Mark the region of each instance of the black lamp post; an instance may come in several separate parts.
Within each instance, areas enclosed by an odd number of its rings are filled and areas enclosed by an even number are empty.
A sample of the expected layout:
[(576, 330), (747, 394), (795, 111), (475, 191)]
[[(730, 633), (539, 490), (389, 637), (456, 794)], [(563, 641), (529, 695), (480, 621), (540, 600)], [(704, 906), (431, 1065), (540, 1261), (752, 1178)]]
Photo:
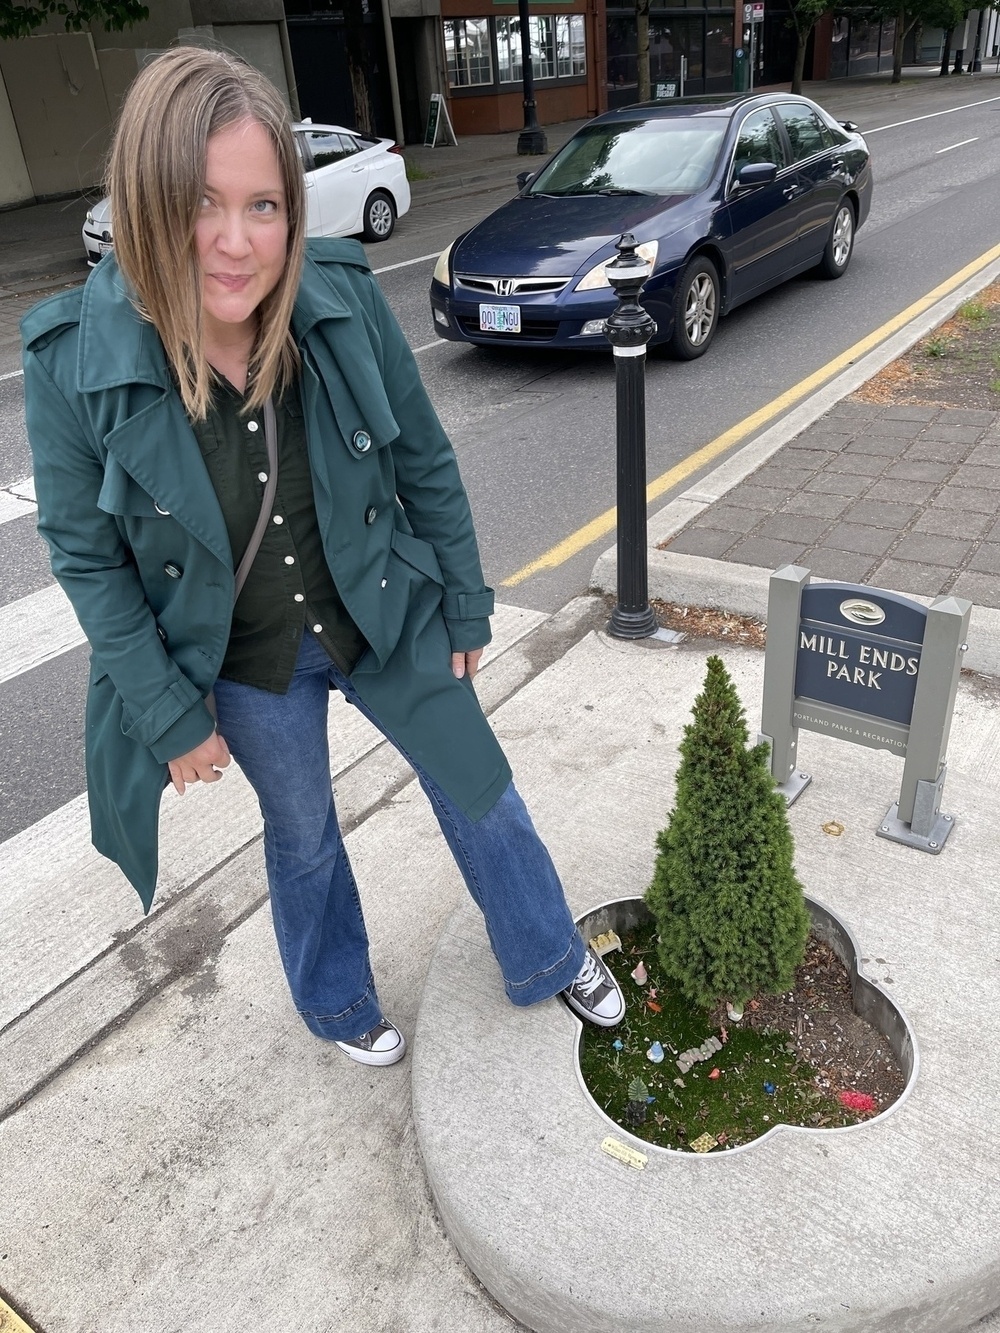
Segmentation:
[(517, 151), (518, 155), (545, 155), (548, 151), (546, 137), (537, 120), (536, 105), (534, 95), (533, 68), (531, 50), (528, 0), (518, 0), (518, 10), (521, 42), (524, 126), (518, 138)]
[(613, 346), (616, 375), (617, 506), (617, 601), (607, 628), (612, 636), (627, 639), (647, 638), (657, 633), (658, 623), (648, 601), (645, 403), (644, 386), (646, 347), (657, 327), (638, 299), (652, 266), (637, 253), (635, 238), (625, 233), (616, 244), (619, 256), (604, 269), (619, 302), (605, 326), (606, 335)]

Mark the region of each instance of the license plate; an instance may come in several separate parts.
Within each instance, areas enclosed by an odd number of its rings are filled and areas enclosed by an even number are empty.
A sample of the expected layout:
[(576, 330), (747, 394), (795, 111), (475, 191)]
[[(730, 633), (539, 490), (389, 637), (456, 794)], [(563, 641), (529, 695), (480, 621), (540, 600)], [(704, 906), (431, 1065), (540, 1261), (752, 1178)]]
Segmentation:
[(112, 252), (114, 248), (113, 242), (100, 241), (98, 243), (99, 253), (103, 255)]
[(483, 304), (479, 305), (480, 331), (517, 334), (521, 332), (521, 312), (519, 306), (494, 305)]

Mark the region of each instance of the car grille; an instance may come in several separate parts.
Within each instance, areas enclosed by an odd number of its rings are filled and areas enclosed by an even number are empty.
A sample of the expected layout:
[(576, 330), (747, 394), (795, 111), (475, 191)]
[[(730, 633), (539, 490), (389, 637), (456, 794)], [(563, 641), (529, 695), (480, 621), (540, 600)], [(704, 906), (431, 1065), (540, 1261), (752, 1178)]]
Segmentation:
[(478, 293), (494, 296), (508, 297), (520, 294), (552, 294), (560, 292), (567, 286), (571, 279), (566, 277), (543, 278), (539, 277), (492, 277), (455, 273), (454, 278), (456, 285)]
[(551, 340), (556, 336), (559, 326), (559, 321), (534, 320), (522, 318), (520, 333), (492, 333), (480, 330), (478, 318), (459, 315), (458, 322), (465, 333), (478, 339), (488, 339), (501, 343), (530, 340), (539, 341)]

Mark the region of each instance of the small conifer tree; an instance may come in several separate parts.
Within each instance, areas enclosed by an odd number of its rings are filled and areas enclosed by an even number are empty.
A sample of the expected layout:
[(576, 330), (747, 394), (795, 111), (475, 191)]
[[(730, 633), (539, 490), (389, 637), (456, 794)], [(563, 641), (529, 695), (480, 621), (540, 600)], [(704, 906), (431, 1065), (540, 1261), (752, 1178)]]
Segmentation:
[(802, 961), (810, 922), (801, 887), (793, 868), (793, 843), (784, 801), (769, 772), (767, 744), (748, 748), (748, 728), (740, 699), (720, 657), (709, 657), (705, 685), (693, 708), (693, 721), (684, 730), (674, 806), (667, 827), (657, 837), (658, 856), (646, 900), (658, 927), (660, 964), (690, 1002), (706, 1008), (723, 998), (739, 1006), (756, 993), (778, 993), (792, 987), (795, 967)]

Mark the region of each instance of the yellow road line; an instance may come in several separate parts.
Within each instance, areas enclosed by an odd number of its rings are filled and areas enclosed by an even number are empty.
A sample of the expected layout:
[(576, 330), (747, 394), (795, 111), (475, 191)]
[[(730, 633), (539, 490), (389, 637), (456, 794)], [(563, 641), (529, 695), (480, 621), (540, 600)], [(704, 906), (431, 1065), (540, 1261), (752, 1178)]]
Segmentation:
[[(649, 483), (647, 487), (647, 502), (654, 500), (812, 393), (828, 380), (880, 344), (1000, 256), (998, 244), (967, 265), (847, 350), (747, 417)], [(539, 572), (557, 567), (615, 529), (617, 508), (612, 507), (562, 540), (539, 557), (502, 581), (501, 587), (514, 587)]]
[(33, 1333), (30, 1327), (0, 1298), (0, 1333)]

